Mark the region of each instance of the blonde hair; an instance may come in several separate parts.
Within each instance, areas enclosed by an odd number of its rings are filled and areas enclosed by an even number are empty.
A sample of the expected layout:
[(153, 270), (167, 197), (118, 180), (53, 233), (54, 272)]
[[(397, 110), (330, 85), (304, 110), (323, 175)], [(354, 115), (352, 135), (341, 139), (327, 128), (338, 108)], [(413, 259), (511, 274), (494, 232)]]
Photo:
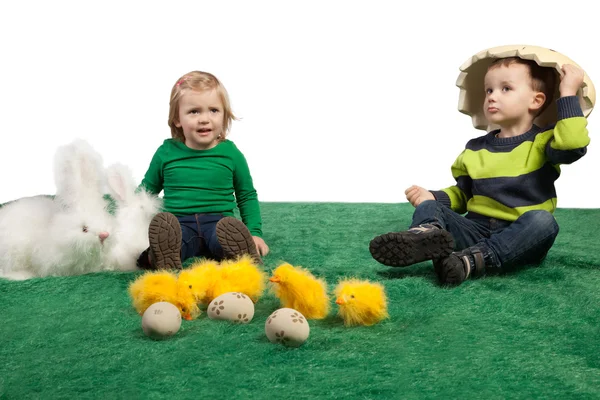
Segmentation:
[(505, 58), (501, 58), (494, 61), (489, 65), (488, 70), (489, 70), (503, 66), (507, 67), (513, 64), (521, 64), (527, 66), (531, 80), (531, 86), (534, 91), (545, 93), (544, 94), (546, 98), (543, 104), (537, 112), (536, 115), (540, 115), (552, 102), (556, 88), (556, 76), (554, 72), (551, 68), (539, 66), (535, 61), (531, 60), (522, 59), (518, 57), (509, 57)]
[(179, 102), (186, 90), (204, 91), (215, 90), (219, 96), (223, 106), (223, 134), (217, 139), (222, 142), (229, 132), (232, 122), (237, 119), (232, 112), (228, 94), (225, 88), (215, 76), (209, 73), (200, 71), (192, 71), (179, 78), (171, 90), (170, 104), (168, 124), (171, 129), (171, 137), (185, 143), (185, 139), (182, 128), (175, 125), (179, 120)]

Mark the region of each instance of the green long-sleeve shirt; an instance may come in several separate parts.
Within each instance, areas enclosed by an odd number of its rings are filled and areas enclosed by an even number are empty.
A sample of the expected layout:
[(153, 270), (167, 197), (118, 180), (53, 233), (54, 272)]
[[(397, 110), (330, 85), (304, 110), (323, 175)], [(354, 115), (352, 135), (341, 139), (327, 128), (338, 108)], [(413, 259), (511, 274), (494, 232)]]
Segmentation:
[(237, 203), (242, 220), (246, 225), (253, 236), (262, 236), (262, 223), (257, 195), (245, 157), (231, 140), (226, 140), (207, 150), (197, 150), (188, 148), (184, 143), (168, 138), (156, 151), (140, 186), (157, 195), (164, 189), (164, 210), (177, 216), (190, 215), (198, 213), (218, 213), (228, 216), (232, 216)]
[(554, 213), (557, 203), (557, 198), (554, 183), (560, 174), (560, 164), (570, 164), (585, 155), (587, 147), (590, 141), (586, 127), (587, 123), (576, 96), (570, 96), (557, 99), (558, 117), (557, 124), (543, 129), (534, 125), (531, 130), (519, 136), (508, 138), (497, 138), (494, 131), (468, 142), (465, 150), (461, 153), (452, 166), (452, 173), (458, 184), (439, 191), (432, 191), (436, 199), (460, 214), (467, 212), (509, 221), (513, 221), (526, 212), (532, 210), (545, 210)]

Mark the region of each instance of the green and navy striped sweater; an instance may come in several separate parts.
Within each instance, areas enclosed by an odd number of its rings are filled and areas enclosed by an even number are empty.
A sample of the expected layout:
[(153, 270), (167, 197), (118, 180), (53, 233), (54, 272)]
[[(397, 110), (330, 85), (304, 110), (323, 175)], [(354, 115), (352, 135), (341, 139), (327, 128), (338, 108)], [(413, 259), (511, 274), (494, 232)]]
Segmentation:
[(587, 123), (576, 96), (570, 96), (557, 99), (558, 117), (556, 125), (542, 129), (534, 125), (531, 130), (519, 136), (508, 138), (498, 138), (494, 136), (500, 131), (493, 131), (483, 136), (470, 140), (451, 168), (452, 174), (456, 181), (457, 185), (438, 191), (431, 191), (436, 199), (461, 215), (466, 212), (513, 222), (525, 212), (532, 210), (545, 210), (552, 213), (557, 207), (557, 198), (554, 183), (560, 174), (560, 164), (570, 164), (583, 156), (590, 141), (586, 127)]

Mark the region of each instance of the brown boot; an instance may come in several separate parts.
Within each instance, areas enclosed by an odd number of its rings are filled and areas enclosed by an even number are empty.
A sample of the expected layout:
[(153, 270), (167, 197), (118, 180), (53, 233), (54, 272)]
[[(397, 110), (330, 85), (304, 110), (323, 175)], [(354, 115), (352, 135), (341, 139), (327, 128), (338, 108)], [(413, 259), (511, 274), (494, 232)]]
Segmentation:
[(448, 256), (434, 261), (434, 268), (439, 280), (440, 284), (444, 285), (453, 286), (459, 285), (464, 281), (471, 276), (476, 277), (484, 274), (485, 268), (485, 260), (481, 250), (474, 246), (458, 252), (453, 252)]
[(423, 224), (402, 232), (393, 232), (375, 237), (370, 243), (369, 249), (374, 259), (380, 263), (388, 266), (399, 267), (405, 267), (423, 261), (442, 258), (447, 256), (453, 251), (454, 245), (454, 241), (452, 236), (449, 232), (438, 227), (432, 224)]
[(224, 257), (228, 259), (233, 259), (248, 253), (257, 264), (262, 264), (262, 260), (258, 252), (251, 234), (243, 222), (233, 217), (224, 217), (216, 223), (216, 232), (217, 238), (223, 250)]
[(149, 227), (149, 237), (150, 249), (149, 253), (150, 261), (153, 269), (182, 269), (181, 254), (181, 248), (182, 234), (179, 222), (173, 214), (165, 212), (157, 214), (152, 220)]

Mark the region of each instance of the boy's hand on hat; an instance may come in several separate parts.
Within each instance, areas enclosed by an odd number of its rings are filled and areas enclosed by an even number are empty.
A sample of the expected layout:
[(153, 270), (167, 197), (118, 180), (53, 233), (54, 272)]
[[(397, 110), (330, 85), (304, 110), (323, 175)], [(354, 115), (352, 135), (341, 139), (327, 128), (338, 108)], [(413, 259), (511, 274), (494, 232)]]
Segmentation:
[(253, 235), (253, 239), (256, 246), (258, 252), (260, 256), (264, 256), (268, 254), (269, 252), (269, 248), (268, 246), (262, 238)]
[(578, 90), (582, 86), (584, 78), (584, 73), (582, 69), (574, 65), (570, 64), (564, 64), (561, 68), (563, 73), (561, 77), (561, 81), (559, 87), (560, 95), (561, 97), (572, 96), (576, 95)]
[(405, 190), (407, 200), (415, 207), (416, 207), (422, 202), (426, 200), (435, 200), (435, 198), (431, 192), (419, 186), (414, 185)]

